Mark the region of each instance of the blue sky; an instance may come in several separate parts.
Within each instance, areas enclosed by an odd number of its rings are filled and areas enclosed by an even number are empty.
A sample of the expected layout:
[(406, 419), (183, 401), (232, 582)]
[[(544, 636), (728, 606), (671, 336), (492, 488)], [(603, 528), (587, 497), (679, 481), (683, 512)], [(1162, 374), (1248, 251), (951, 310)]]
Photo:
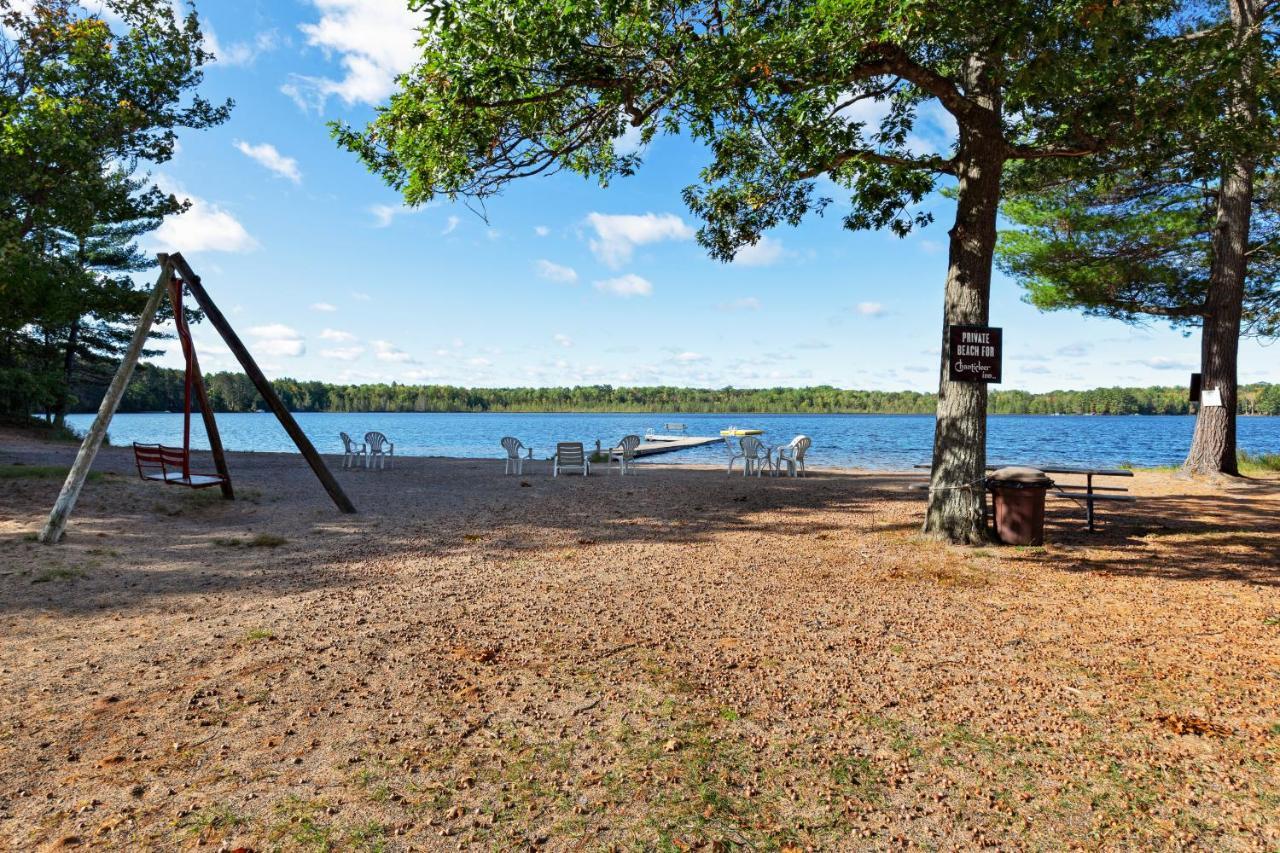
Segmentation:
[[(230, 122), (214, 130), (183, 135), (178, 157), (154, 170), (161, 184), (192, 200), (192, 211), (169, 221), (148, 241), (148, 249), (184, 252), (269, 375), (342, 382), (388, 381), (494, 386), (602, 383), (755, 386), (826, 384), (852, 388), (935, 390), (950, 201), (933, 198), (936, 224), (904, 240), (885, 233), (851, 233), (840, 228), (840, 197), (825, 218), (812, 217), (797, 229), (780, 229), (732, 265), (711, 261), (691, 237), (697, 224), (680, 203), (680, 189), (695, 179), (705, 155), (683, 139), (661, 138), (649, 147), (641, 174), (605, 189), (572, 174), (527, 180), (487, 205), (487, 223), (461, 205), (439, 203), (413, 211), (329, 139), (325, 122), (336, 119), (363, 125), (414, 56), (412, 18), (399, 0), (207, 0), (199, 9), (218, 61), (207, 70), (203, 93), (237, 101)], [(1043, 390), (1111, 385), (1183, 384), (1198, 362), (1198, 340), (1159, 325), (1137, 328), (1069, 313), (1044, 315), (1021, 303), (1017, 285), (996, 274), (991, 321), (1006, 331), (1005, 388)], [(1276, 351), (1246, 340), (1241, 351), (1241, 380), (1280, 381)], [(196, 328), (197, 345), (206, 370), (235, 369), (235, 362), (210, 328)], [(946, 147), (950, 130), (944, 112), (928, 112), (913, 144), (922, 149)], [(172, 346), (161, 363), (180, 365)]]

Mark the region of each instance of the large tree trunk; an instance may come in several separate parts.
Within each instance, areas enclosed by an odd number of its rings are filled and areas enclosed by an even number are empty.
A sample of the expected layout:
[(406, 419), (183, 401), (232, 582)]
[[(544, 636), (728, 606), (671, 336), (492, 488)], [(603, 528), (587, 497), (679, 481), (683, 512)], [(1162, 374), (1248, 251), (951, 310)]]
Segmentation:
[(1236, 417), (1237, 413), (1237, 366), (1245, 277), (1247, 270), (1247, 249), (1252, 200), (1253, 163), (1251, 159), (1239, 158), (1226, 165), (1220, 190), (1213, 244), (1213, 256), (1202, 336), (1201, 359), (1202, 388), (1218, 390), (1222, 406), (1200, 406), (1192, 442), (1183, 468), (1189, 473), (1237, 475)]
[[(1223, 164), (1212, 244), (1212, 259), (1202, 335), (1201, 368), (1203, 389), (1218, 390), (1222, 406), (1200, 406), (1193, 439), (1183, 468), (1187, 473), (1202, 475), (1238, 475), (1236, 435), (1238, 350), (1247, 265), (1247, 256), (1253, 200), (1254, 158), (1246, 153), (1230, 153)], [(1256, 121), (1256, 63), (1244, 62), (1238, 84), (1227, 113), (1247, 126)], [(1259, 12), (1260, 0), (1231, 0), (1228, 4), (1239, 47), (1244, 49), (1249, 41), (1257, 38), (1253, 31)]]
[(940, 377), (928, 508), (923, 532), (953, 543), (978, 544), (989, 540), (985, 517), (985, 490), (987, 391), (985, 383), (951, 382), (948, 367), (950, 359), (948, 325), (987, 325), (989, 318), (989, 296), (1004, 155), (1004, 145), (998, 118), (998, 98), (985, 83), (985, 70), (977, 59), (970, 60), (968, 94), (990, 111), (989, 121), (967, 122), (960, 127), (957, 161), (958, 192), (955, 224), (949, 233), (949, 264), (946, 284)]

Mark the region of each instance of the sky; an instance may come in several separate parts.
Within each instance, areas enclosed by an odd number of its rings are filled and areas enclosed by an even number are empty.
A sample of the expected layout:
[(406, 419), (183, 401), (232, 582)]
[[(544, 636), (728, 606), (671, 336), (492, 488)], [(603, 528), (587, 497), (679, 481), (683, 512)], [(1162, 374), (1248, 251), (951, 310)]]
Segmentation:
[[(928, 201), (937, 221), (909, 238), (843, 230), (839, 188), (826, 215), (775, 231), (729, 264), (711, 260), (692, 238), (698, 226), (679, 198), (708, 158), (685, 138), (660, 137), (647, 147), (640, 173), (604, 188), (573, 174), (526, 179), (487, 204), (487, 220), (447, 200), (414, 210), (328, 137), (327, 121), (364, 125), (415, 58), (415, 17), (396, 0), (206, 0), (199, 8), (209, 45), (219, 59), (207, 69), (202, 94), (236, 101), (230, 121), (215, 129), (183, 134), (176, 158), (152, 169), (159, 184), (193, 203), (188, 213), (168, 221), (143, 244), (151, 251), (182, 251), (269, 376), (348, 383), (387, 382), (499, 386), (602, 384), (760, 387), (828, 384), (845, 388), (936, 391), (950, 201), (939, 196)], [(1141, 328), (1066, 312), (1044, 314), (1023, 303), (1017, 284), (996, 272), (990, 321), (1005, 331), (1004, 387), (1036, 391), (1116, 385), (1184, 385), (1198, 362), (1199, 339), (1155, 323)], [(1246, 340), (1241, 348), (1240, 380), (1280, 382), (1280, 350)], [(912, 144), (918, 151), (947, 150), (954, 128), (942, 110), (927, 107)], [(208, 371), (238, 367), (211, 327), (194, 329), (202, 366)], [(181, 366), (175, 342), (159, 362)], [(622, 137), (618, 147), (631, 150), (638, 140)]]

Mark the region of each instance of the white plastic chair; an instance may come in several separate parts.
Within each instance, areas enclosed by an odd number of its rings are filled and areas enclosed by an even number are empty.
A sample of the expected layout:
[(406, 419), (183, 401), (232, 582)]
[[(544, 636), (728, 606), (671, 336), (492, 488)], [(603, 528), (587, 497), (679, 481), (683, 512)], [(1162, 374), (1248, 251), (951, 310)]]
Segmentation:
[(724, 440), (724, 444), (729, 455), (729, 459), (727, 469), (727, 475), (732, 474), (734, 462), (740, 459), (744, 459), (744, 469), (746, 464), (744, 454), (739, 450), (735, 451), (734, 446), (730, 439), (727, 436)]
[(357, 444), (346, 432), (340, 432), (340, 437), (344, 446), (344, 453), (342, 467), (346, 469), (365, 465), (366, 444)]
[(364, 438), (368, 448), (366, 454), (366, 467), (372, 468), (375, 458), (378, 463), (379, 469), (385, 469), (388, 461), (394, 455), (394, 443), (390, 442), (384, 434), (375, 431), (366, 433)]
[(510, 474), (513, 470), (518, 476), (523, 473), (522, 469), (525, 458), (520, 455), (520, 451), (527, 448), (515, 437), (508, 436), (501, 439), (501, 444), (507, 453), (505, 461), (504, 474)]
[(762, 469), (769, 465), (769, 455), (760, 439), (754, 436), (745, 436), (739, 439), (744, 463), (744, 476), (750, 475), (753, 469), (757, 477), (761, 475)]
[(590, 468), (590, 462), (586, 456), (582, 442), (575, 443), (557, 443), (553, 464), (553, 477), (557, 477), (560, 469), (571, 468), (581, 469), (584, 477), (588, 475)]
[(796, 435), (789, 444), (776, 449), (775, 469), (780, 471), (783, 465), (786, 465), (788, 475), (794, 477), (801, 476), (805, 471), (805, 454), (812, 445), (811, 439), (804, 435)]
[(618, 446), (609, 452), (608, 465), (611, 469), (616, 461), (619, 465), (620, 475), (626, 474), (635, 457), (635, 452), (641, 442), (640, 436), (632, 434), (626, 436), (619, 442)]

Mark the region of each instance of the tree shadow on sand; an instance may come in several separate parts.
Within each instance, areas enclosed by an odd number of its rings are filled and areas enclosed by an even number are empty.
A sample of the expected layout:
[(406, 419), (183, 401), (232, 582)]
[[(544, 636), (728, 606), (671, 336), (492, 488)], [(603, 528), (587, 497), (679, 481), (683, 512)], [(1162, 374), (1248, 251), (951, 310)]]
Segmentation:
[[(66, 544), (50, 549), (27, 541), (28, 531), (0, 537), (0, 613), (126, 611), (168, 607), (173, 597), (243, 591), (269, 597), (313, 590), (366, 587), (391, 570), (372, 561), (421, 567), (459, 555), (500, 558), (539, 555), (587, 545), (706, 545), (727, 534), (757, 534), (761, 557), (806, 537), (907, 539), (917, 530), (925, 509), (920, 474), (817, 472), (806, 478), (746, 478), (711, 469), (674, 466), (624, 477), (613, 474), (552, 478), (543, 470), (505, 478), (497, 460), (403, 460), (386, 472), (339, 472), (340, 480), (362, 512), (354, 517), (337, 514), (313, 480), (295, 481), (292, 492), (279, 485), (302, 461), (286, 455), (232, 456), (238, 491), (250, 499), (228, 503), (117, 475), (91, 485), (73, 520)], [(1047, 535), (1061, 569), (1183, 580), (1221, 580), (1280, 585), (1280, 482), (1262, 481), (1252, 489), (1218, 494), (1141, 497), (1136, 504), (1103, 504), (1099, 532), (1085, 530), (1082, 507), (1062, 499), (1049, 502)], [(34, 528), (56, 494), (57, 483), (31, 484), (17, 490), (13, 515)], [(128, 472), (127, 453), (105, 454), (108, 471)], [(251, 544), (263, 532), (286, 540), (275, 545)]]
[[(1095, 534), (1072, 524), (1055, 523), (1050, 533), (1053, 542), (1072, 549), (1061, 560), (1063, 569), (1184, 581), (1210, 580), (1231, 581), (1280, 587), (1280, 481), (1255, 480), (1221, 493), (1144, 496), (1116, 511), (1102, 504), (1100, 528)], [(1082, 553), (1077, 547), (1105, 553)], [(1083, 517), (1083, 509), (1075, 509), (1074, 514)]]

